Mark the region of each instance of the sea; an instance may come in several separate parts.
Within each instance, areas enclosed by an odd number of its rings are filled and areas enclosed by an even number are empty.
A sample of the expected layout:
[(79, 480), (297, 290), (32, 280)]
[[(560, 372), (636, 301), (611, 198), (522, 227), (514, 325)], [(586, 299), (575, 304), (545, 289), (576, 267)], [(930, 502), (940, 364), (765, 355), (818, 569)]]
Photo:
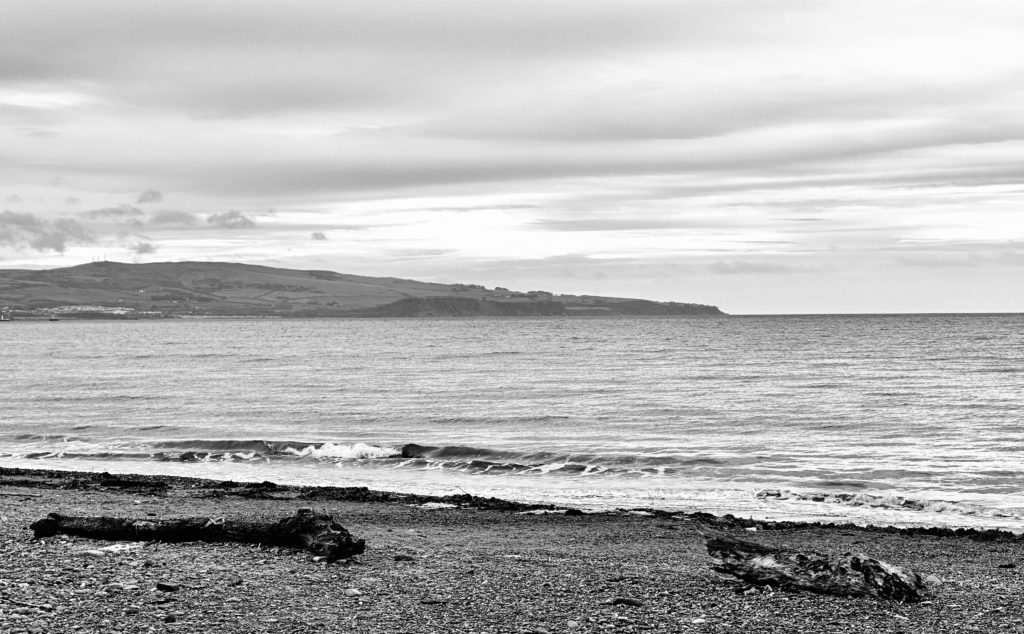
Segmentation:
[(162, 474), (305, 485), (364, 486), (379, 490), (445, 495), (462, 493), (593, 510), (650, 509), (697, 511), (763, 519), (906, 526), (980, 527), (1024, 532), (1024, 314), (408, 319), (194, 319), (91, 321), (17, 321), (0, 323), (0, 466), (98, 472)]

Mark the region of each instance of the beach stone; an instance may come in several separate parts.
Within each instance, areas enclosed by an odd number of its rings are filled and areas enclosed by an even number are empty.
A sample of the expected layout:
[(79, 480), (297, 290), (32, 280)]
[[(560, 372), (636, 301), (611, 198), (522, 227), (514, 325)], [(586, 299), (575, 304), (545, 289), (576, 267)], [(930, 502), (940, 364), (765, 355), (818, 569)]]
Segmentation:
[(168, 623), (172, 623), (177, 621), (177, 617), (173, 614), (167, 614), (163, 619), (164, 622)]
[(399, 554), (394, 556), (394, 561), (399, 562), (403, 562), (414, 561), (414, 558), (411, 556), (403, 554)]
[(644, 604), (644, 602), (638, 599), (627, 597), (615, 597), (607, 602), (608, 604), (615, 605), (626, 605), (634, 607), (642, 607)]
[(360, 596), (363, 594), (360, 590), (353, 588), (349, 588), (344, 591), (344, 595), (348, 597), (355, 597)]
[(156, 589), (163, 592), (176, 592), (180, 590), (180, 584), (169, 583), (165, 582), (157, 582)]

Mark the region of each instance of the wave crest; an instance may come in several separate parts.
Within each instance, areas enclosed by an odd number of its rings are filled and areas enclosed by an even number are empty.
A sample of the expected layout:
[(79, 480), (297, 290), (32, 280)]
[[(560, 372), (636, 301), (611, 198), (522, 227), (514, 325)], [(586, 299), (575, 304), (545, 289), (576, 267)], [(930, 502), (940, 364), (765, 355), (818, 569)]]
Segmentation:
[(1011, 518), (1018, 517), (1013, 512), (960, 501), (938, 500), (918, 500), (895, 494), (874, 494), (863, 492), (854, 493), (826, 492), (808, 493), (788, 490), (764, 489), (756, 492), (756, 498), (768, 500), (790, 500), (842, 505), (856, 507), (866, 507), (935, 513), (944, 513), (969, 516), (1002, 517)]

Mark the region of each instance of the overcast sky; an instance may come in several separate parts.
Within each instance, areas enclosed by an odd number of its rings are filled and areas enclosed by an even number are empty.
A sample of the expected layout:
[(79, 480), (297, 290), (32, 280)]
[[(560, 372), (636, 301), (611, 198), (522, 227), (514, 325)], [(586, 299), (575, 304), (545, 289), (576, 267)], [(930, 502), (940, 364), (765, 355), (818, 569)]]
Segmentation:
[(5, 0), (0, 4), (0, 268), (71, 266), (99, 258), (122, 261), (219, 260), (544, 290), (711, 303), (730, 313), (1024, 311), (1024, 5), (1017, 1), (637, 0), (398, 0), (293, 2)]

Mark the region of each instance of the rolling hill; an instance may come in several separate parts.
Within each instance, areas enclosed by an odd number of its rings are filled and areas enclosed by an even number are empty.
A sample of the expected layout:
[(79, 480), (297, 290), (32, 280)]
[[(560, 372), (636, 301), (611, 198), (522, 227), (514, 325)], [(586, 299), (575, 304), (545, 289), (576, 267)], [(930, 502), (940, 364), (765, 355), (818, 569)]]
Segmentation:
[(74, 317), (83, 318), (218, 316), (285, 317), (529, 316), (534, 315), (723, 315), (717, 307), (697, 304), (608, 297), (555, 295), (542, 291), (517, 292), (501, 288), (489, 289), (479, 285), (426, 283), (413, 280), (361, 276), (314, 270), (295, 270), (224, 262), (174, 262), (135, 264), (112, 262), (98, 262), (49, 270), (0, 270), (0, 307), (12, 318)]

